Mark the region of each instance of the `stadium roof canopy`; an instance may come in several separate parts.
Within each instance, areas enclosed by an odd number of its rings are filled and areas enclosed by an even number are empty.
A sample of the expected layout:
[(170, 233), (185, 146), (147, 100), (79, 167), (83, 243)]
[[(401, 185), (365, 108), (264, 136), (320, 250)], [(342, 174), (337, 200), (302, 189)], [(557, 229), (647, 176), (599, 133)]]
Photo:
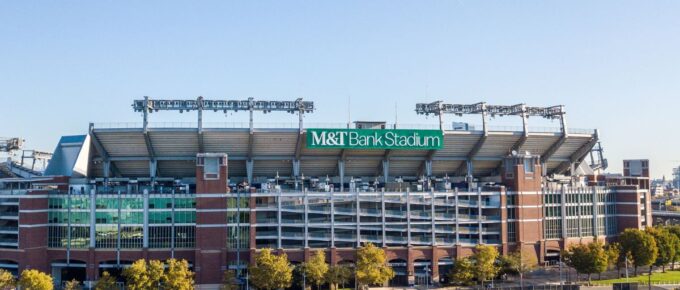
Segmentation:
[[(475, 130), (455, 131), (444, 130), (444, 147), (439, 150), (362, 150), (340, 149), (309, 149), (306, 143), (306, 131), (293, 126), (278, 128), (274, 125), (263, 128), (234, 127), (217, 126), (213, 128), (205, 124), (200, 131), (194, 124), (167, 124), (163, 126), (150, 126), (145, 130), (140, 126), (126, 124), (113, 126), (105, 125), (91, 125), (90, 135), (93, 147), (90, 162), (90, 176), (103, 177), (103, 160), (110, 161), (113, 174), (120, 177), (149, 177), (151, 160), (156, 160), (157, 177), (195, 177), (195, 157), (199, 152), (228, 153), (230, 176), (246, 177), (246, 160), (253, 160), (253, 177), (293, 176), (293, 160), (299, 160), (300, 172), (306, 176), (338, 176), (338, 161), (345, 160), (345, 176), (377, 176), (381, 174), (383, 160), (389, 160), (389, 176), (421, 176), (426, 159), (432, 161), (432, 176), (465, 176), (466, 160), (471, 160), (474, 176), (486, 176), (496, 174), (504, 157), (514, 151), (539, 155), (546, 164), (548, 173), (562, 173), (568, 171), (571, 164), (581, 162), (598, 140), (596, 130), (569, 130), (566, 134), (557, 129), (531, 129), (525, 132), (520, 128), (488, 128), (487, 132)], [(306, 127), (317, 128), (322, 126), (312, 125)], [(329, 127), (343, 128), (343, 126), (333, 125)]]

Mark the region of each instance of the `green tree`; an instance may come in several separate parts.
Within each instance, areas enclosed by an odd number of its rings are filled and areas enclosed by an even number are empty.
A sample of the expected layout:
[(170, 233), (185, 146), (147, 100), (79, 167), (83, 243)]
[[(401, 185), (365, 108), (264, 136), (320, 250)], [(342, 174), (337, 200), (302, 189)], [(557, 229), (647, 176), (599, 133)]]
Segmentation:
[(145, 259), (141, 259), (136, 261), (122, 272), (126, 280), (126, 289), (133, 290), (143, 290), (160, 288), (159, 287), (164, 278), (164, 264), (157, 260), (151, 260), (147, 263)]
[(676, 245), (678, 242), (678, 238), (667, 230), (663, 228), (647, 228), (646, 232), (652, 235), (657, 245), (658, 250), (658, 254), (656, 259), (653, 265), (658, 267), (662, 267), (662, 271), (665, 272), (665, 266), (671, 263), (674, 259), (676, 255)]
[(457, 259), (454, 264), (453, 267), (448, 275), (450, 281), (466, 286), (471, 285), (475, 277), (474, 274), (474, 267), (473, 263), (470, 258), (463, 258), (461, 259)]
[(82, 289), (82, 286), (80, 284), (80, 282), (75, 279), (72, 280), (67, 282), (66, 282), (63, 288), (63, 290), (78, 290)]
[(4, 290), (11, 289), (16, 285), (16, 282), (14, 277), (10, 272), (3, 269), (0, 269), (0, 290)]
[(317, 250), (313, 256), (311, 257), (310, 261), (304, 264), (304, 271), (307, 279), (313, 284), (317, 286), (317, 289), (320, 289), (320, 285), (324, 283), (326, 272), (328, 271), (329, 267), (325, 260), (326, 260), (326, 256), (323, 250)]
[(239, 289), (236, 273), (234, 270), (226, 270), (228, 271), (224, 271), (222, 281), (221, 290), (235, 290)]
[(386, 256), (384, 250), (374, 246), (371, 242), (357, 249), (357, 259), (356, 278), (358, 283), (363, 286), (378, 285), (384, 284), (394, 277), (395, 274), (393, 270), (387, 263)]
[(325, 280), (330, 286), (329, 288), (333, 290), (338, 289), (339, 285), (343, 287), (351, 279), (353, 272), (351, 268), (347, 266), (339, 265), (330, 266), (325, 276)]
[(667, 230), (676, 237), (676, 243), (674, 243), (675, 253), (676, 253), (671, 262), (671, 269), (674, 270), (676, 262), (680, 261), (680, 225), (671, 225), (673, 226), (668, 226), (664, 228)]
[(287, 288), (291, 286), (292, 280), (292, 269), (286, 254), (283, 254), (278, 256), (271, 253), (271, 249), (264, 249), (255, 257), (255, 263), (250, 266), (249, 270), (251, 283), (258, 289), (264, 289), (268, 290), (282, 288)]
[(117, 289), (116, 278), (110, 275), (108, 271), (104, 271), (99, 279), (96, 283), (94, 287), (95, 290), (106, 290)]
[(508, 255), (501, 258), (503, 266), (508, 270), (513, 273), (519, 274), (520, 280), (520, 286), (524, 288), (523, 279), (524, 274), (532, 271), (537, 268), (538, 264), (537, 259), (535, 255), (527, 251), (522, 251), (521, 249), (517, 249), (517, 250)]
[(588, 246), (581, 244), (574, 244), (576, 245), (571, 245), (567, 251), (563, 253), (563, 260), (567, 266), (575, 269), (577, 273), (577, 279), (579, 274), (585, 274), (592, 273), (592, 263), (590, 253)]
[(590, 259), (592, 263), (591, 273), (588, 274), (589, 283), (591, 280), (591, 274), (595, 273), (599, 275), (607, 270), (609, 263), (609, 258), (605, 249), (604, 244), (598, 241), (596, 241), (589, 244), (588, 247), (589, 251)]
[(19, 284), (23, 289), (38, 290), (53, 290), (53, 280), (51, 276), (37, 270), (25, 270), (20, 274)]
[(499, 255), (498, 251), (495, 247), (487, 245), (479, 245), (475, 248), (475, 252), (472, 258), (474, 262), (474, 272), (479, 281), (483, 286), (486, 281), (496, 276), (496, 275), (500, 269), (497, 267), (496, 262)]
[(620, 245), (617, 243), (610, 243), (605, 246), (605, 250), (607, 258), (608, 266), (608, 270), (612, 268), (612, 267), (616, 267), (617, 269), (617, 274), (619, 273), (618, 269), (619, 269), (618, 265), (620, 260)]
[(619, 241), (621, 245), (621, 255), (625, 255), (629, 254), (632, 258), (635, 271), (634, 272), (636, 276), (638, 267), (650, 266), (655, 262), (658, 254), (658, 249), (654, 237), (644, 231), (636, 229), (626, 229), (619, 237)]
[(167, 270), (165, 274), (162, 279), (166, 290), (190, 290), (194, 289), (194, 273), (189, 270), (189, 265), (187, 261), (183, 260), (170, 259), (166, 262), (167, 264)]

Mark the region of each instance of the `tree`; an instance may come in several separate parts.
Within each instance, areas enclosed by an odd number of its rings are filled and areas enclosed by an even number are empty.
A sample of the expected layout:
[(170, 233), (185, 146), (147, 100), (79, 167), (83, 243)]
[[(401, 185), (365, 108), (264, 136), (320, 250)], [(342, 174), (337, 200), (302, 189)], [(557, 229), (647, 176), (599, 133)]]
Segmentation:
[(147, 263), (145, 259), (141, 259), (136, 261), (129, 267), (123, 271), (123, 275), (126, 279), (126, 289), (133, 290), (143, 290), (159, 288), (164, 278), (164, 264), (157, 260), (151, 260)]
[(353, 272), (351, 268), (347, 266), (336, 265), (334, 266), (330, 266), (325, 276), (325, 281), (330, 285), (329, 289), (337, 289), (339, 285), (344, 287), (344, 284), (348, 283), (352, 276)]
[(306, 276), (306, 279), (317, 286), (317, 289), (320, 289), (320, 285), (324, 283), (324, 279), (327, 272), (329, 268), (325, 260), (326, 256), (323, 250), (317, 250), (315, 254), (311, 257), (310, 261), (304, 264), (304, 272)]
[(10, 272), (3, 269), (0, 269), (0, 290), (4, 290), (11, 289), (16, 285), (16, 282), (14, 277)]
[(453, 267), (448, 275), (450, 280), (465, 286), (470, 285), (474, 278), (475, 278), (474, 273), (474, 266), (470, 258), (463, 258), (456, 260)]
[(96, 283), (94, 287), (95, 290), (104, 290), (117, 289), (116, 278), (115, 278), (108, 273), (110, 272), (104, 271), (101, 276), (100, 278)]
[(609, 259), (603, 243), (598, 241), (594, 241), (588, 245), (590, 259), (592, 263), (592, 273), (588, 273), (589, 283), (591, 280), (591, 274), (596, 273), (601, 276), (601, 274), (607, 270), (609, 263)]
[(577, 279), (579, 274), (585, 274), (592, 273), (592, 263), (590, 254), (588, 246), (581, 244), (576, 244), (569, 247), (568, 251), (563, 254), (565, 264), (570, 267), (575, 269), (577, 273)]
[(671, 269), (675, 270), (674, 269), (675, 263), (679, 261), (680, 261), (680, 225), (671, 225), (673, 226), (668, 226), (664, 228), (667, 230), (678, 239), (676, 243), (674, 243), (675, 253), (676, 253), (671, 262)]
[(167, 290), (194, 290), (194, 279), (193, 281), (194, 273), (189, 270), (189, 265), (187, 261), (183, 260), (170, 259), (166, 262), (167, 264), (167, 270), (165, 274), (162, 279)]
[(75, 279), (72, 280), (67, 282), (66, 282), (63, 288), (63, 290), (78, 290), (82, 289), (80, 282)]
[(620, 245), (617, 243), (611, 243), (606, 245), (605, 250), (607, 258), (608, 265), (608, 269), (611, 269), (612, 267), (616, 267), (618, 271), (618, 264), (620, 260)]
[(636, 276), (638, 267), (650, 266), (655, 262), (658, 254), (658, 249), (653, 236), (641, 230), (635, 229), (626, 229), (619, 237), (619, 241), (621, 245), (621, 255), (625, 255), (629, 254), (632, 258), (635, 271), (634, 272)]
[(358, 283), (363, 286), (382, 284), (387, 282), (394, 277), (395, 274), (392, 268), (387, 264), (386, 257), (384, 250), (375, 246), (371, 243), (367, 243), (367, 244), (359, 248), (357, 252), (357, 257), (356, 278)]
[(658, 254), (656, 259), (653, 264), (653, 265), (658, 267), (662, 267), (662, 271), (665, 272), (665, 266), (673, 261), (676, 255), (676, 245), (678, 242), (678, 238), (667, 230), (663, 228), (647, 228), (646, 232), (652, 235), (657, 245), (658, 250)]
[(51, 276), (37, 270), (24, 270), (21, 274), (18, 284), (24, 289), (37, 290), (53, 290), (53, 280)]
[(495, 247), (487, 245), (478, 245), (475, 250), (475, 253), (472, 257), (474, 264), (474, 272), (476, 276), (482, 285), (483, 286), (484, 282), (488, 280), (493, 277), (495, 277), (499, 270), (496, 264), (496, 261), (499, 255), (498, 251)]
[(534, 270), (538, 266), (538, 262), (536, 256), (528, 252), (524, 251), (520, 248), (514, 252), (502, 258), (504, 266), (509, 270), (513, 272), (518, 274), (520, 278), (520, 286), (524, 288), (523, 279), (523, 275)]
[(236, 273), (236, 272), (232, 270), (228, 270), (224, 272), (222, 280), (222, 284), (220, 288), (222, 290), (235, 290), (239, 289)]
[(264, 249), (256, 256), (255, 263), (250, 266), (249, 270), (251, 283), (258, 289), (267, 289), (267, 290), (290, 287), (292, 282), (292, 269), (286, 254), (283, 254), (278, 256), (271, 253), (271, 249)]

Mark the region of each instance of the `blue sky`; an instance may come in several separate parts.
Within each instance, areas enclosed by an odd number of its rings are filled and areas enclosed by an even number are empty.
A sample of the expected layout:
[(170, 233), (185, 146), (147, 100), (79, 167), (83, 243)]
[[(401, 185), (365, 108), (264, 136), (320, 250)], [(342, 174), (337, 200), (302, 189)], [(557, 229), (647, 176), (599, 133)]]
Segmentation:
[[(132, 100), (146, 95), (161, 98), (233, 98), (290, 99), (302, 97), (315, 101), (319, 111), (307, 117), (306, 122), (346, 122), (350, 97), (352, 119), (395, 120), (395, 109), (400, 123), (435, 123), (413, 112), (415, 103), (440, 99), (454, 103), (471, 103), (482, 101), (495, 104), (566, 105), (570, 127), (599, 129), (612, 172), (620, 172), (622, 158), (650, 158), (653, 176), (670, 175), (671, 168), (680, 164), (677, 109), (680, 101), (680, 2), (672, 1), (191, 1), (3, 1), (0, 5), (0, 113), (4, 121), (0, 136), (23, 136), (31, 147), (52, 151), (60, 135), (85, 134), (89, 122), (137, 122), (142, 118), (131, 110)], [(154, 121), (194, 121), (194, 114), (154, 114)], [(246, 121), (246, 114), (209, 114), (208, 121)], [(295, 117), (287, 114), (257, 115), (261, 122), (294, 122)], [(520, 125), (519, 118), (494, 119), (491, 124)], [(559, 124), (531, 118), (535, 126), (555, 126)], [(447, 116), (447, 122), (461, 119)]]

